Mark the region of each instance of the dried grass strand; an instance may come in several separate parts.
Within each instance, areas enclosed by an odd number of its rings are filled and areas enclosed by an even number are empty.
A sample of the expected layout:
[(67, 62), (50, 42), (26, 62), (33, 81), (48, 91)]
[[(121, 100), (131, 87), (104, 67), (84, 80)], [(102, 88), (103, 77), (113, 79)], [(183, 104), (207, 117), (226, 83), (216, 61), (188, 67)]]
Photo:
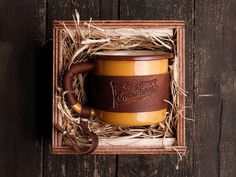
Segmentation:
[[(92, 24), (92, 20), (84, 23), (84, 26), (80, 27), (80, 16), (76, 10), (75, 19), (76, 29), (74, 30), (67, 28), (64, 23), (65, 35), (62, 42), (63, 48), (63, 60), (62, 64), (64, 69), (68, 68), (74, 63), (86, 61), (88, 60), (87, 56), (93, 55), (94, 52), (108, 50), (112, 51), (115, 50), (126, 50), (143, 49), (163, 51), (171, 51), (176, 54), (170, 67), (171, 81), (170, 85), (171, 89), (172, 100), (170, 101), (165, 100), (171, 106), (166, 116), (166, 120), (163, 122), (155, 125), (138, 127), (121, 127), (107, 124), (103, 122), (97, 117), (93, 118), (89, 121), (90, 127), (100, 138), (121, 139), (128, 139), (133, 137), (146, 138), (171, 138), (176, 137), (177, 119), (177, 115), (180, 115), (185, 118), (182, 113), (183, 113), (184, 108), (177, 104), (177, 95), (180, 93), (186, 96), (186, 91), (181, 88), (178, 83), (178, 56), (176, 52), (175, 43), (176, 39), (168, 35), (157, 36), (156, 34), (142, 30), (130, 29), (125, 28), (121, 29), (116, 29), (111, 32), (107, 30), (99, 28)], [(70, 132), (76, 135), (78, 141), (85, 142), (82, 131), (79, 130), (75, 124), (79, 122), (80, 117), (70, 109), (68, 108), (64, 98), (66, 92), (63, 92), (63, 88), (58, 87), (58, 108), (61, 113), (63, 124), (67, 129)], [(86, 96), (84, 92), (84, 84), (86, 75), (82, 75), (78, 75), (73, 83), (74, 91), (78, 99), (84, 103), (86, 100)], [(127, 29), (133, 35), (121, 33)]]

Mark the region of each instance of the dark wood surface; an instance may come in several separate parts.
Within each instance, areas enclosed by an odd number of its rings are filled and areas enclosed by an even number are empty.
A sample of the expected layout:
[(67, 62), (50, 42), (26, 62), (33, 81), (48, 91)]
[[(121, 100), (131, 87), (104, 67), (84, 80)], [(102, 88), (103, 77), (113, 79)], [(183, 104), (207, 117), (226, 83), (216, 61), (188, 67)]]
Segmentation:
[[(102, 0), (87, 1), (83, 0), (26, 0), (16, 1), (0, 0), (0, 141), (0, 177), (38, 177), (93, 176), (97, 177), (110, 176), (128, 177), (133, 176), (159, 176), (166, 177), (170, 176), (223, 177), (236, 177), (236, 171), (236, 83), (236, 20), (236, 1), (215, 0), (217, 1), (203, 0)], [(188, 152), (176, 171), (177, 155), (110, 155), (62, 156), (51, 155), (50, 151), (51, 131), (51, 95), (52, 63), (52, 21), (56, 19), (64, 20), (71, 19), (75, 8), (81, 13), (81, 19), (86, 20), (90, 18), (99, 19), (175, 19), (186, 21), (186, 80), (188, 93), (187, 105), (191, 108), (187, 109), (187, 116), (195, 120), (186, 122)]]

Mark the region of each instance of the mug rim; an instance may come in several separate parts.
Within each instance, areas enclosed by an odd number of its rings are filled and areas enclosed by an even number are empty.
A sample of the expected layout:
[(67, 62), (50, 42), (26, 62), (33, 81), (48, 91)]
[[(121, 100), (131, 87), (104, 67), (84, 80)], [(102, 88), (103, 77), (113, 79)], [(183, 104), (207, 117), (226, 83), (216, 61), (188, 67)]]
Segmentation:
[(175, 54), (161, 51), (145, 50), (117, 50), (115, 51), (107, 51), (97, 52), (93, 54), (93, 58), (95, 59), (102, 60), (131, 60), (138, 61), (155, 60), (159, 60), (173, 58)]

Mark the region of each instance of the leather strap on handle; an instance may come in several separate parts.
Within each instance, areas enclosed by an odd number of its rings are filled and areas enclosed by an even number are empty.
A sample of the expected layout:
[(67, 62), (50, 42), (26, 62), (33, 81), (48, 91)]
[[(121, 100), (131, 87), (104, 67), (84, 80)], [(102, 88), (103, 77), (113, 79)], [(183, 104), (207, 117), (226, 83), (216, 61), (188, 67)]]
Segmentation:
[(80, 121), (80, 123), (79, 125), (85, 134), (89, 136), (91, 139), (91, 146), (88, 148), (83, 147), (79, 147), (78, 143), (77, 145), (77, 141), (75, 136), (71, 135), (66, 131), (58, 124), (54, 124), (54, 127), (59, 131), (66, 137), (68, 138), (68, 139), (71, 143), (72, 147), (76, 152), (78, 154), (88, 154), (94, 152), (98, 145), (98, 136), (94, 133), (88, 128), (88, 121)]
[(95, 66), (94, 63), (90, 62), (83, 62), (85, 63), (81, 63), (73, 64), (67, 72), (65, 73), (63, 83), (64, 91), (68, 91), (68, 92), (65, 97), (67, 102), (72, 109), (79, 113), (81, 117), (88, 118), (91, 116), (95, 115), (95, 111), (91, 108), (85, 105), (83, 105), (78, 102), (76, 97), (72, 91), (73, 91), (73, 85), (72, 87), (74, 76), (77, 74), (86, 73), (91, 71), (94, 70)]
[[(79, 113), (80, 116), (84, 118), (88, 118), (95, 115), (95, 110), (85, 105), (83, 105), (77, 101), (77, 99), (75, 95), (72, 91), (73, 91), (73, 83), (74, 77), (76, 74), (80, 74), (89, 72), (95, 69), (95, 64), (90, 62), (84, 62), (82, 63), (73, 64), (70, 68), (65, 74), (64, 76), (63, 83), (64, 91), (68, 91), (68, 92), (65, 96), (67, 102), (72, 109)], [(77, 144), (77, 142), (75, 138), (71, 137), (71, 135), (66, 133), (65, 136), (71, 141), (72, 145), (72, 147), (76, 150), (78, 154), (86, 154), (91, 153), (97, 148), (98, 144), (98, 136), (93, 132), (89, 129), (88, 121), (80, 120), (80, 121), (79, 125), (83, 132), (91, 138), (91, 145), (89, 149), (81, 149)], [(58, 125), (54, 126), (60, 131), (64, 133), (64, 131), (60, 129)]]

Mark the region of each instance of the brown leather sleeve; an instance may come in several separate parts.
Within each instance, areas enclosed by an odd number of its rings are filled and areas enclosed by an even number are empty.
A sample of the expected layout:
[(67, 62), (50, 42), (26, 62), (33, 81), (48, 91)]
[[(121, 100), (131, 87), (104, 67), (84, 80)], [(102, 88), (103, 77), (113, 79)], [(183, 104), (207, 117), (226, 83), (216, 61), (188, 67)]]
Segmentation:
[(143, 76), (102, 76), (94, 75), (91, 88), (91, 103), (93, 108), (100, 110), (114, 112), (140, 112), (155, 111), (163, 109), (168, 107), (168, 103), (163, 100), (169, 100), (170, 94), (170, 89), (169, 82), (170, 76), (168, 72), (163, 74)]

